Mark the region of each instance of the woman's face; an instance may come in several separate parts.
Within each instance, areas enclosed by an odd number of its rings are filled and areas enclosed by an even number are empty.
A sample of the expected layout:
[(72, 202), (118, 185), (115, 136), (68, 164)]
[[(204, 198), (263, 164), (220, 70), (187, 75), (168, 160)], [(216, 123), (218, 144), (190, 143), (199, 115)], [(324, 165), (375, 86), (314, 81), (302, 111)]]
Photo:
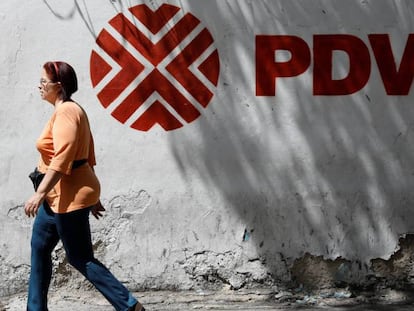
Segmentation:
[(44, 68), (42, 68), (41, 76), (40, 80), (39, 89), (41, 98), (53, 104), (55, 103), (58, 97), (59, 83), (57, 82), (52, 82), (49, 76)]

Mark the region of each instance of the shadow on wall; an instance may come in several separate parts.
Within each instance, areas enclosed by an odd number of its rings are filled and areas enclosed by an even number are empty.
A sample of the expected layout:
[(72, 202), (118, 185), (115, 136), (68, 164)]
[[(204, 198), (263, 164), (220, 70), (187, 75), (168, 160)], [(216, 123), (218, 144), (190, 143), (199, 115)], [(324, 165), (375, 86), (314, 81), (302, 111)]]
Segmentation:
[[(312, 87), (306, 83), (284, 91), (279, 79), (278, 91), (287, 95), (264, 100), (254, 97), (254, 83), (242, 80), (246, 63), (244, 55), (254, 56), (251, 41), (247, 45), (228, 28), (212, 35), (226, 37), (228, 50), (219, 55), (226, 60), (233, 58), (232, 67), (223, 66), (220, 81), (221, 95), (207, 108), (215, 116), (197, 122), (198, 132), (187, 137), (187, 144), (182, 143), (184, 131), (171, 134), (171, 147), (184, 176), (190, 183), (195, 173), (204, 182), (206, 189), (220, 193), (227, 204), (245, 223), (262, 261), (276, 278), (281, 276), (281, 266), (309, 253), (329, 259), (343, 258), (362, 263), (359, 269), (368, 271), (371, 258), (388, 258), (396, 249), (399, 236), (414, 229), (411, 208), (414, 202), (413, 192), (414, 158), (413, 140), (414, 112), (410, 97), (386, 96), (372, 53), (372, 74), (367, 86), (351, 96), (335, 97), (312, 97)], [(383, 17), (387, 27), (400, 27), (408, 34), (410, 25), (400, 12), (414, 12), (414, 6), (405, 2), (381, 1), (375, 8), (368, 2), (347, 3), (345, 7), (338, 2), (306, 1), (263, 1), (262, 9), (275, 14), (274, 34), (288, 34), (302, 27), (304, 33), (328, 33), (318, 25), (323, 20), (339, 26), (329, 29), (330, 33), (356, 33), (367, 43), (367, 35), (376, 31), (377, 19)], [(207, 21), (209, 12), (215, 12), (216, 18), (226, 20), (248, 10), (238, 10), (237, 6), (247, 6), (249, 2), (232, 3), (230, 8), (212, 2), (205, 16), (198, 16)], [(252, 37), (257, 30), (255, 23), (262, 25), (273, 22), (256, 20), (252, 9), (247, 20), (253, 21), (250, 25), (234, 23), (233, 27), (242, 27)], [(195, 10), (202, 4), (188, 3)], [(401, 44), (403, 50), (406, 37), (402, 35)], [(346, 63), (341, 63), (342, 69), (346, 72)], [(240, 231), (240, 240), (235, 242), (240, 243), (244, 234)], [(320, 19), (315, 21), (318, 10)], [(243, 90), (249, 90), (247, 97)]]
[[(63, 20), (69, 20), (74, 18), (75, 14), (79, 14), (85, 25), (89, 31), (93, 38), (97, 39), (97, 33), (94, 27), (93, 22), (87, 2), (85, 0), (79, 1), (81, 0), (74, 0), (73, 2), (59, 3), (59, 5), (55, 5), (52, 0), (43, 0), (46, 6), (53, 15), (57, 18)], [(112, 0), (107, 1), (112, 5), (115, 11), (119, 11), (115, 5)], [(120, 8), (122, 9), (123, 5), (122, 1), (119, 1)]]
[[(46, 6), (53, 15), (57, 18), (63, 20), (69, 20), (74, 18), (75, 14), (79, 14), (85, 25), (89, 31), (92, 36), (95, 40), (98, 36), (96, 29), (94, 27), (93, 19), (90, 12), (87, 1), (85, 0), (73, 0), (73, 3), (69, 2), (69, 1), (64, 4), (60, 3), (57, 5), (53, 4), (51, 0), (43, 0)], [(120, 13), (126, 11), (130, 7), (137, 4), (130, 3), (132, 1), (127, 1), (107, 0), (110, 4), (116, 13)]]
[[(275, 278), (281, 277), (295, 260), (308, 253), (330, 259), (343, 258), (367, 264), (370, 259), (380, 257), (387, 258), (394, 252), (399, 236), (414, 229), (414, 216), (410, 209), (413, 204), (414, 168), (414, 108), (410, 102), (411, 96), (404, 97), (386, 96), (372, 56), (372, 73), (368, 86), (353, 95), (341, 97), (312, 97), (312, 86), (298, 78), (294, 87), (283, 89), (285, 83), (278, 81), (277, 98), (255, 98), (254, 77), (245, 81), (246, 55), (254, 62), (253, 41), (245, 41), (248, 36), (252, 39), (261, 29), (256, 25), (266, 25), (266, 29), (273, 27), (272, 34), (289, 34), (300, 29), (306, 34), (328, 33), (323, 25), (328, 24), (330, 33), (358, 33), (364, 41), (369, 33), (378, 31), (378, 15), (386, 23), (383, 28), (402, 27), (408, 32), (411, 25), (405, 17), (414, 12), (414, 6), (408, 2), (383, 1), (376, 3), (355, 1), (345, 5), (338, 1), (263, 1), (253, 10), (247, 8), (251, 1), (230, 1), (217, 5), (218, 0), (203, 4), (190, 0), (186, 5), (202, 20), (209, 21), (209, 14), (215, 13), (215, 20), (223, 19), (228, 28), (214, 30), (213, 22), (208, 26), (216, 40), (227, 41), (226, 50), (219, 51), (222, 61), (220, 84), (221, 95), (216, 97), (206, 111), (215, 117), (199, 119), (192, 127), (198, 132), (180, 131), (171, 133), (171, 148), (184, 176), (190, 184), (195, 176), (203, 182), (208, 191), (219, 193), (229, 209), (233, 210), (245, 223), (245, 231), (240, 233), (238, 244), (250, 236), (250, 242), (254, 243), (263, 263)], [(66, 14), (55, 12), (48, 0), (43, 1), (58, 18), (72, 18), (75, 12), (79, 13), (93, 37), (97, 36), (85, 2), (75, 1)], [(238, 26), (249, 35), (241, 38), (233, 31)], [(237, 23), (239, 14), (250, 14), (243, 25)], [(274, 20), (257, 20), (261, 9), (265, 16), (274, 16)], [(342, 69), (346, 72), (346, 62), (341, 62)], [(209, 10), (200, 10), (204, 4)]]

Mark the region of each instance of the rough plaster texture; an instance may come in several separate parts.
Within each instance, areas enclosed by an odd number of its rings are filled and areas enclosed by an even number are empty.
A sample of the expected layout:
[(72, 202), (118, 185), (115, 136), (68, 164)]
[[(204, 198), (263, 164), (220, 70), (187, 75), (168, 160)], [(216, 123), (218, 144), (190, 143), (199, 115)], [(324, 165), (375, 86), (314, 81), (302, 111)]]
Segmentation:
[[(97, 256), (131, 289), (153, 288), (186, 289), (229, 285), (236, 289), (257, 284), (287, 283), (294, 280), (308, 285), (318, 278), (319, 284), (334, 285), (339, 281), (367, 285), (370, 278), (395, 280), (410, 272), (411, 254), (396, 258), (400, 237), (414, 230), (413, 207), (414, 164), (413, 123), (414, 109), (412, 96), (387, 96), (374, 61), (369, 82), (361, 91), (349, 96), (322, 97), (312, 95), (312, 68), (297, 78), (278, 80), (276, 97), (255, 97), (255, 34), (288, 34), (301, 36), (311, 47), (313, 34), (344, 33), (356, 35), (368, 44), (367, 35), (373, 33), (391, 34), (396, 58), (402, 54), (407, 36), (413, 29), (414, 3), (410, 0), (355, 0), (169, 1), (196, 15), (211, 32), (220, 55), (221, 68), (219, 84), (214, 99), (201, 118), (179, 130), (167, 133), (159, 127), (147, 133), (135, 131), (119, 123), (100, 105), (89, 79), (89, 59), (98, 33), (113, 16), (140, 1), (30, 1), (4, 1), (0, 3), (0, 92), (2, 96), (0, 107), (1, 150), (0, 157), (0, 296), (25, 290), (29, 269), (31, 219), (23, 217), (22, 207), (32, 190), (27, 176), (38, 160), (34, 143), (53, 108), (40, 101), (36, 88), (41, 66), (46, 60), (65, 60), (75, 67), (79, 75), (80, 89), (75, 98), (88, 112), (95, 137), (98, 166), (96, 170), (102, 183), (102, 198), (107, 208), (106, 216), (100, 221), (91, 220)], [(58, 247), (54, 255), (56, 277), (53, 284), (76, 287), (87, 286), (79, 275), (65, 263), (62, 247)], [(412, 238), (404, 240), (400, 255), (412, 248)], [(145, 1), (150, 7), (157, 8), (163, 1)], [(340, 60), (337, 70), (345, 70), (346, 64)]]

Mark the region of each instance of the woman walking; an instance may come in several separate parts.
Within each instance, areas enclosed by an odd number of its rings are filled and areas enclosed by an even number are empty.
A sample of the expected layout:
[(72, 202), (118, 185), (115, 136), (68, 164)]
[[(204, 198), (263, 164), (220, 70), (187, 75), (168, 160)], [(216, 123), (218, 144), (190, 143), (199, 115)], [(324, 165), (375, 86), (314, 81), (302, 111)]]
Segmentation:
[(100, 201), (100, 185), (93, 169), (95, 162), (94, 144), (87, 116), (84, 110), (71, 99), (72, 94), (78, 90), (76, 73), (70, 65), (64, 62), (46, 62), (43, 67), (39, 87), (41, 98), (54, 106), (54, 111), (37, 141), (36, 146), (40, 154), (40, 160), (37, 168), (43, 177), (35, 192), (25, 204), (25, 215), (36, 217), (34, 222), (31, 243), (31, 268), (27, 307), (27, 311), (47, 311), (47, 296), (52, 274), (52, 265), (51, 254), (60, 239), (61, 240), (70, 264), (83, 274), (105, 297), (118, 311), (146, 311), (143, 307), (132, 295), (111, 273), (107, 268), (94, 257), (92, 245), (89, 218), (90, 213), (98, 219), (102, 216), (104, 209)]

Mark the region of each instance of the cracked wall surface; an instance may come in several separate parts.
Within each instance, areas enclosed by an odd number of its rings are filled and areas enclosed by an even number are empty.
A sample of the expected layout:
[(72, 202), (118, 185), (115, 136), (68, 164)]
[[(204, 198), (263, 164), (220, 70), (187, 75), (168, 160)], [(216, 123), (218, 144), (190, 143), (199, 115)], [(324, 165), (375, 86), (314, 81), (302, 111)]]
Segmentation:
[[(102, 220), (91, 219), (95, 255), (130, 289), (218, 289), (224, 287), (235, 289), (258, 286), (301, 286), (312, 288), (339, 286), (371, 287), (380, 286), (402, 287), (411, 284), (413, 255), (414, 207), (414, 111), (412, 90), (405, 96), (388, 96), (368, 35), (373, 34), (389, 34), (396, 70), (409, 81), (413, 68), (398, 68), (404, 53), (411, 53), (413, 41), (407, 39), (414, 31), (412, 20), (414, 5), (412, 0), (315, 0), (301, 1), (283, 0), (167, 1), (197, 17), (210, 32), (220, 59), (220, 78), (210, 105), (201, 110), (199, 119), (175, 131), (167, 132), (159, 125), (147, 132), (137, 131), (114, 119), (100, 103), (90, 78), (91, 51), (97, 48), (95, 39), (110, 19), (143, 1), (65, 1), (4, 1), (0, 3), (0, 35), (3, 41), (0, 47), (0, 132), (0, 296), (26, 291), (30, 265), (30, 239), (33, 220), (25, 217), (23, 211), (24, 202), (33, 192), (27, 175), (37, 163), (36, 139), (54, 108), (40, 100), (37, 87), (42, 64), (49, 60), (63, 60), (72, 64), (78, 73), (79, 90), (73, 97), (87, 110), (94, 136), (97, 165), (95, 170), (101, 182), (103, 202), (107, 210)], [(323, 34), (346, 34), (356, 38), (367, 48), (371, 63), (367, 84), (355, 93), (342, 96), (317, 96), (313, 94), (314, 72), (314, 37)], [(286, 79), (276, 78), (276, 96), (256, 96), (256, 39), (258, 35), (295, 36), (304, 41), (311, 55), (310, 65), (301, 75)], [(53, 253), (54, 271), (53, 286), (90, 289), (90, 285), (68, 265), (60, 243)], [(345, 53), (333, 53), (334, 74), (345, 76), (350, 66)], [(160, 8), (164, 1), (144, 1), (153, 10)]]
[(307, 253), (303, 257), (296, 259), (291, 268), (292, 278), (297, 285), (301, 285), (310, 289), (322, 289), (340, 287), (348, 287), (372, 289), (391, 288), (401, 289), (412, 288), (413, 280), (414, 237), (411, 233), (400, 238), (398, 246), (395, 252), (387, 259), (375, 258), (365, 263), (357, 261), (352, 261), (340, 258), (334, 260), (324, 258), (321, 256), (313, 256)]

